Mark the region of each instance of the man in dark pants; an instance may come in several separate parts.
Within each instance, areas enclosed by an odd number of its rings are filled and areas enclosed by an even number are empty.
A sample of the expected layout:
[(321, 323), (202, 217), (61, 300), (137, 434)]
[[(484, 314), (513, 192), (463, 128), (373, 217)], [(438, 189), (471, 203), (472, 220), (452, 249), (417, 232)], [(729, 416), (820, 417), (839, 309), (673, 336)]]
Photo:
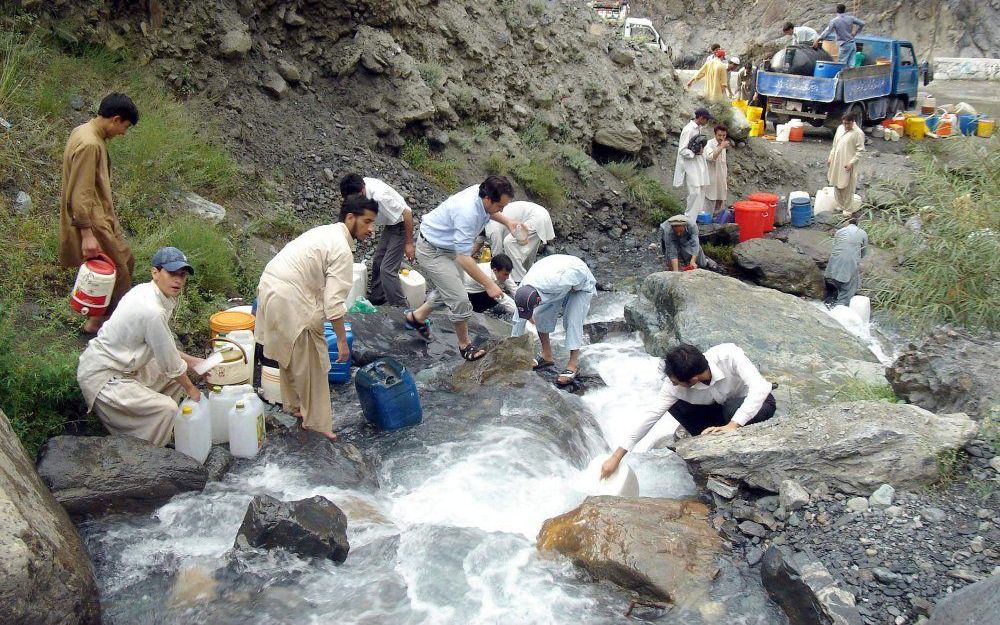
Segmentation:
[(502, 306), (504, 310), (512, 314), (516, 310), (512, 298), (518, 286), (511, 278), (511, 273), (513, 269), (513, 261), (505, 254), (499, 254), (492, 257), (489, 263), (479, 263), (479, 267), (488, 277), (492, 276), (497, 285), (501, 288), (505, 296), (500, 300), (495, 299), (486, 294), (485, 289), (466, 273), (463, 278), (470, 303), (472, 303), (474, 312), (480, 313), (488, 311), (498, 306)]
[(668, 413), (693, 436), (726, 432), (750, 424), (766, 421), (774, 415), (775, 405), (771, 383), (764, 379), (742, 349), (734, 344), (728, 343), (715, 346), (703, 353), (693, 345), (682, 344), (670, 350), (664, 359), (664, 366), (667, 377), (655, 401), (646, 412), (638, 426), (603, 465), (602, 478), (614, 473), (625, 454), (648, 433), (655, 424)]
[(414, 227), (412, 212), (401, 195), (385, 182), (375, 178), (363, 177), (355, 172), (344, 177), (339, 184), (343, 198), (360, 193), (379, 204), (375, 226), (382, 226), (380, 237), (372, 262), (371, 279), (368, 291), (368, 299), (375, 305), (406, 306), (407, 302), (399, 279), (399, 271), (404, 256), (412, 262), (415, 258)]

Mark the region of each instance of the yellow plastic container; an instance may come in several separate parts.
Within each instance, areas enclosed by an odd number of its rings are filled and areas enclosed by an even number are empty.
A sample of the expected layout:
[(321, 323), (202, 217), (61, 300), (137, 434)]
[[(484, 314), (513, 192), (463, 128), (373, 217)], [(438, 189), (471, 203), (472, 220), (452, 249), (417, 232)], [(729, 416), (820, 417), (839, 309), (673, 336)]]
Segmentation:
[(738, 99), (733, 101), (732, 106), (737, 109), (741, 110), (745, 115), (748, 107), (748, 102), (745, 100)]
[(910, 117), (906, 119), (905, 132), (908, 137), (913, 140), (922, 140), (927, 132), (926, 121), (924, 117)]
[(758, 120), (751, 122), (750, 137), (759, 137), (764, 135), (765, 129), (765, 125), (763, 120)]
[(977, 136), (984, 138), (991, 138), (994, 132), (997, 120), (982, 118), (978, 120)]
[(210, 327), (213, 338), (219, 334), (226, 334), (240, 330), (253, 330), (255, 323), (255, 316), (251, 314), (237, 311), (228, 310), (213, 314), (210, 318)]
[(479, 258), (480, 263), (490, 262), (492, 258), (491, 248), (486, 244), (482, 249)]
[(747, 106), (746, 113), (748, 121), (753, 122), (760, 120), (763, 112), (763, 108), (759, 107), (751, 106)]

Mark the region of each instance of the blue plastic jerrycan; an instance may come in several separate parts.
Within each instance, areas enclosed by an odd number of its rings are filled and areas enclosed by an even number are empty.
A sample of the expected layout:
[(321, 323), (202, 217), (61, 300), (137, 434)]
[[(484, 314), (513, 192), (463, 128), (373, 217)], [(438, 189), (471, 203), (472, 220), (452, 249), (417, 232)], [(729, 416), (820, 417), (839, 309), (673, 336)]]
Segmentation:
[[(346, 362), (337, 364), (336, 360), (338, 356), (337, 341), (337, 336), (331, 324), (328, 320), (324, 325), (324, 332), (330, 358), (331, 362), (331, 366), (328, 376), (329, 381), (335, 383), (345, 383), (350, 381), (351, 377), (351, 364), (352, 360), (350, 354)], [(345, 323), (346, 336), (348, 344), (349, 350), (353, 350), (353, 341), (354, 337), (350, 323)]]
[(420, 423), (422, 419), (422, 411), (416, 386), (413, 376), (400, 362), (388, 357), (382, 357), (359, 370), (355, 377), (355, 385), (362, 409), (368, 421), (384, 430), (393, 430)]

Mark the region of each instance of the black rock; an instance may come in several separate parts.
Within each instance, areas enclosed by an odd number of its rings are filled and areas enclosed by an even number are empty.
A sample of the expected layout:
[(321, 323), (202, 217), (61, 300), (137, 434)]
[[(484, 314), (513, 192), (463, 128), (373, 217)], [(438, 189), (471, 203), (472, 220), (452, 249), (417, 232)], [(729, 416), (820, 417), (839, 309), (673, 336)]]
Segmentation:
[(761, 574), (764, 586), (771, 598), (785, 611), (791, 625), (813, 625), (835, 623), (846, 625), (859, 625), (862, 620), (852, 594), (839, 587), (824, 566), (810, 552), (796, 552), (786, 547), (771, 547), (763, 556)]
[(342, 564), (347, 558), (350, 547), (346, 533), (347, 518), (339, 508), (324, 497), (319, 496), (292, 502), (283, 502), (267, 495), (257, 495), (250, 503), (234, 544), (235, 549), (263, 548), (268, 549), (281, 548), (308, 558), (326, 558)]
[(213, 445), (204, 464), (207, 472), (207, 480), (210, 482), (220, 481), (229, 470), (233, 462), (233, 457), (226, 446), (222, 445)]
[(313, 482), (331, 485), (341, 488), (377, 488), (378, 484), (375, 474), (357, 448), (353, 444), (342, 442), (333, 443), (319, 433), (294, 428), (283, 432), (269, 435), (263, 452), (264, 462), (273, 457), (281, 458), (281, 462), (295, 466), (304, 474), (305, 479)]

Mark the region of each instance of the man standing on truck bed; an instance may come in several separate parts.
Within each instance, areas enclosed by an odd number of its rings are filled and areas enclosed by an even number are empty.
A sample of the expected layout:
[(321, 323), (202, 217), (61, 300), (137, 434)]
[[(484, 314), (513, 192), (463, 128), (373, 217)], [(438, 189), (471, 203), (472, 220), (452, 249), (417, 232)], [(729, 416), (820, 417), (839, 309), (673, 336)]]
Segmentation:
[(806, 26), (796, 26), (790, 21), (785, 23), (783, 29), (783, 33), (791, 37), (791, 44), (795, 46), (796, 44), (813, 46), (819, 39), (818, 33), (810, 27)]
[(827, 27), (820, 33), (818, 38), (813, 44), (813, 49), (818, 48), (820, 42), (832, 34), (837, 42), (839, 47), (838, 61), (845, 64), (849, 63), (857, 51), (855, 38), (865, 26), (865, 22), (852, 15), (846, 13), (846, 5), (841, 3), (836, 6), (837, 15), (832, 19)]

